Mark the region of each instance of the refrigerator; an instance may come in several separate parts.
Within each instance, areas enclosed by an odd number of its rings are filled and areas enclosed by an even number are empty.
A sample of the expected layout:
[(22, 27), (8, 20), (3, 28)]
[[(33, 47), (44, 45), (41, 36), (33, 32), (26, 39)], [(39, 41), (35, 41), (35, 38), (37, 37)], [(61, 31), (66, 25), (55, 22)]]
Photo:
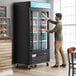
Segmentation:
[(12, 48), (13, 46), (12, 51), (12, 64), (17, 64), (15, 65), (19, 66), (19, 64), (25, 65), (30, 69), (34, 64), (36, 68), (36, 66), (37, 64), (42, 63), (46, 63), (47, 67), (49, 65), (50, 57), (49, 42), (49, 34), (46, 32), (42, 32), (41, 29), (47, 29), (47, 30), (49, 29), (49, 25), (48, 21), (46, 21), (44, 17), (41, 16), (42, 11), (47, 17), (49, 17), (49, 13), (51, 5), (49, 3), (35, 2), (28, 1), (26, 2), (18, 2), (13, 4), (13, 43)]

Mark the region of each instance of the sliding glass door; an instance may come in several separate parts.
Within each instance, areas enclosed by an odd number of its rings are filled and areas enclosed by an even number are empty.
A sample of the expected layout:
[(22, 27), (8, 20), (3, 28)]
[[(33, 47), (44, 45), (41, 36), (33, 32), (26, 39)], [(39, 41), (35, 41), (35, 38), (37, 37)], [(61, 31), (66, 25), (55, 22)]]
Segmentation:
[[(41, 16), (41, 12), (37, 12), (36, 11), (32, 12), (32, 25), (33, 23), (32, 27), (33, 31), (32, 30), (33, 38), (32, 40), (34, 41), (32, 41), (33, 45), (33, 49), (34, 51), (39, 50), (46, 50), (47, 48), (47, 33), (46, 32), (42, 32), (41, 29), (47, 29), (47, 22), (44, 18), (44, 17)], [(45, 15), (47, 15), (47, 12), (45, 12)]]

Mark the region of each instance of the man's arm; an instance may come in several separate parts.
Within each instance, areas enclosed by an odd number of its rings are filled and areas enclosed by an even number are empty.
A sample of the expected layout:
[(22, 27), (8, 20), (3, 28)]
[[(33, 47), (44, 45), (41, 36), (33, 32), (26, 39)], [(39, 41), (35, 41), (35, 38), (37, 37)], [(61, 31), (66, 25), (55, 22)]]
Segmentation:
[(43, 13), (40, 14), (48, 21), (50, 18), (48, 17)]
[(55, 28), (51, 30), (42, 29), (42, 31), (49, 33), (57, 32), (58, 28), (56, 25)]
[(48, 21), (54, 24), (55, 24), (59, 23), (50, 19)]
[(43, 13), (40, 14), (48, 21), (54, 24), (57, 24), (57, 22), (52, 20)]
[(48, 31), (48, 33), (58, 32), (56, 31), (58, 31), (58, 27), (56, 25), (55, 28), (51, 30)]

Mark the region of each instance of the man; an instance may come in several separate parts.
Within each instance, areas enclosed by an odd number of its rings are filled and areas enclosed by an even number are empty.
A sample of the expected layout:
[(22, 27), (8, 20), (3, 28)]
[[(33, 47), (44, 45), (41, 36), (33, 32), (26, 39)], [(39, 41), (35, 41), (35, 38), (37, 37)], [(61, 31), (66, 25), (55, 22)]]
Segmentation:
[[(62, 22), (61, 24), (62, 14), (61, 13), (57, 13), (54, 15), (56, 15), (55, 19), (56, 21), (51, 20), (50, 18), (46, 17), (44, 13), (40, 14), (48, 21), (51, 22), (51, 23), (56, 25), (54, 29), (50, 30), (43, 29), (41, 30), (49, 33), (51, 33), (55, 32), (55, 57), (56, 63), (53, 67), (52, 65), (52, 68), (58, 68), (59, 66), (60, 65), (60, 67), (66, 67), (66, 61), (65, 57), (62, 46), (63, 39), (62, 38)], [(62, 59), (62, 63), (63, 61), (62, 65), (59, 64), (59, 54), (58, 53), (60, 52)]]

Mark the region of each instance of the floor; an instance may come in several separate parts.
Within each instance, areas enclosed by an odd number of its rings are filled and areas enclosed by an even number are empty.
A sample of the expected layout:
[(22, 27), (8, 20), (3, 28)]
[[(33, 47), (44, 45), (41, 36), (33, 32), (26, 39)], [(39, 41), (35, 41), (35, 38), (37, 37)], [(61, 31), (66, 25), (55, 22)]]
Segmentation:
[(0, 70), (0, 76), (13, 76), (13, 72), (12, 69), (9, 69), (5, 70)]
[(60, 68), (62, 67), (56, 68), (52, 68), (49, 66), (51, 66), (54, 64), (52, 63), (48, 66), (47, 67), (45, 63), (42, 64), (37, 65), (37, 67), (35, 68), (33, 68), (30, 70), (23, 68), (24, 69), (18, 68), (13, 68), (12, 70), (8, 70), (4, 71), (4, 74), (3, 72), (4, 75), (1, 75), (1, 72), (0, 75), (1, 76), (68, 76), (68, 64), (66, 68)]

